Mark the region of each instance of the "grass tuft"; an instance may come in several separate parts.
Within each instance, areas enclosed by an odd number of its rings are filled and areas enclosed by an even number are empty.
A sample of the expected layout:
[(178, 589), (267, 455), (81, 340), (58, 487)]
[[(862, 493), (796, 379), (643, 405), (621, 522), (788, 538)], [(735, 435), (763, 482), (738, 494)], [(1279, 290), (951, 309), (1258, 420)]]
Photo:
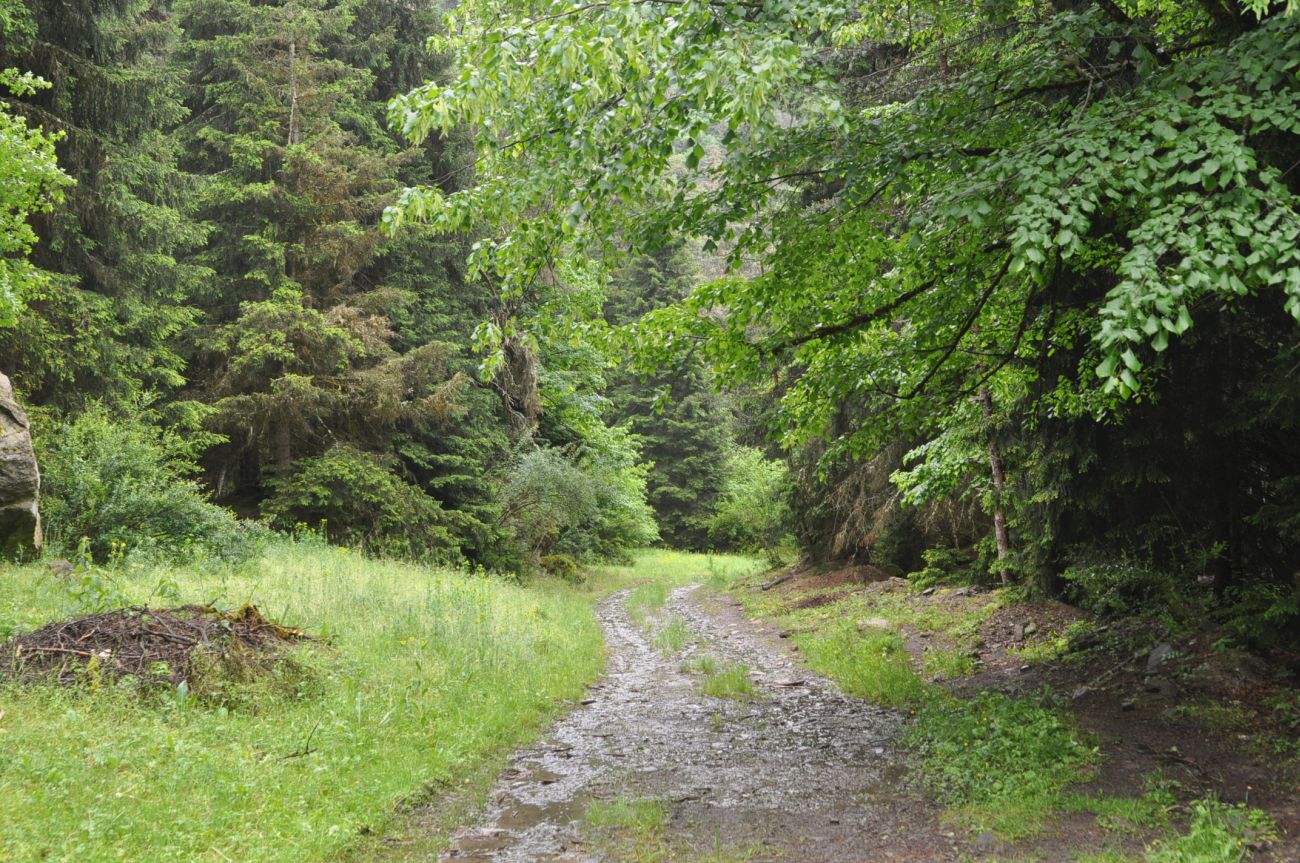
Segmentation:
[(674, 615), (664, 624), (660, 627), (654, 638), (655, 647), (665, 655), (670, 656), (680, 651), (690, 639), (690, 630), (682, 619)]
[(796, 636), (796, 642), (811, 668), (836, 680), (846, 692), (882, 705), (899, 707), (918, 705), (926, 696), (926, 686), (913, 669), (901, 637), (894, 632), (869, 628), (861, 631), (850, 621), (841, 621), (822, 631)]
[(749, 674), (749, 667), (743, 663), (729, 663), (715, 667), (706, 673), (700, 685), (702, 692), (710, 697), (740, 700), (749, 700), (756, 697), (757, 693)]
[(1238, 863), (1246, 859), (1252, 845), (1270, 841), (1277, 836), (1277, 827), (1264, 812), (1241, 805), (1232, 805), (1211, 799), (1194, 801), (1192, 818), (1187, 834), (1158, 843), (1147, 851), (1146, 863)]

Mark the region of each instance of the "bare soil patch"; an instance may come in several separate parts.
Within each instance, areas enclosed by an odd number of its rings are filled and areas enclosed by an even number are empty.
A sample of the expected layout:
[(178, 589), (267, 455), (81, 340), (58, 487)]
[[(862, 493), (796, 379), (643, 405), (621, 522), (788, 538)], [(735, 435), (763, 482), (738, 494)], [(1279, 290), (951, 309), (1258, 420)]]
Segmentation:
[[(991, 690), (1033, 698), (1047, 692), (1074, 717), (1080, 729), (1097, 741), (1103, 756), (1094, 778), (1079, 789), (1080, 793), (1116, 797), (1140, 797), (1152, 775), (1176, 783), (1182, 802), (1211, 796), (1264, 809), (1275, 819), (1282, 835), (1278, 842), (1256, 849), (1253, 860), (1300, 861), (1300, 728), (1276, 709), (1279, 699), (1296, 698), (1298, 658), (1284, 655), (1256, 656), (1225, 644), (1214, 630), (1178, 637), (1156, 621), (1133, 618), (1099, 622), (1080, 609), (1055, 601), (1014, 602), (996, 610), (980, 625), (971, 654), (977, 661), (974, 675), (937, 682), (955, 694), (969, 696)], [(891, 578), (838, 594), (836, 601), (886, 592), (905, 595), (917, 619), (937, 609), (956, 618), (979, 612), (994, 596), (981, 588), (940, 588), (925, 594), (911, 593), (906, 580)], [(1095, 844), (1102, 831), (1093, 816), (1067, 812), (1049, 834), (1013, 849), (1043, 860), (1069, 860), (1081, 848)], [(926, 648), (955, 646), (957, 639), (904, 622), (897, 625), (919, 670)], [(804, 608), (802, 598), (810, 593), (820, 600), (827, 580), (806, 570), (778, 588), (787, 609)], [(1140, 853), (1144, 841), (1139, 835), (1119, 844), (1130, 853)]]

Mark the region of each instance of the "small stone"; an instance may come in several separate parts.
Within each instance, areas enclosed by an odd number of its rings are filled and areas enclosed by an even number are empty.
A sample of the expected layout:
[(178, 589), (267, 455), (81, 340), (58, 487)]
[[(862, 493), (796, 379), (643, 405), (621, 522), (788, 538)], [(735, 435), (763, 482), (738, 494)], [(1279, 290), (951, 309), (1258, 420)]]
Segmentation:
[(1023, 673), (1029, 672), (1031, 670), (1031, 666), (1029, 664), (1025, 664), (1020, 666), (1019, 670)]
[(1025, 623), (1023, 629), (1023, 633), (1026, 637), (1034, 634), (1038, 631), (1038, 627), (1036, 623), (1032, 621)]
[(936, 591), (936, 587), (929, 587), (923, 590), (922, 590), (920, 595), (924, 596), (928, 596), (933, 595)]
[(1013, 641), (1019, 642), (1024, 640), (1026, 627), (1022, 622), (1014, 625), (1012, 632)]
[(1167, 642), (1163, 642), (1156, 645), (1147, 656), (1146, 674), (1151, 675), (1157, 673), (1164, 664), (1170, 657), (1174, 650), (1173, 645)]

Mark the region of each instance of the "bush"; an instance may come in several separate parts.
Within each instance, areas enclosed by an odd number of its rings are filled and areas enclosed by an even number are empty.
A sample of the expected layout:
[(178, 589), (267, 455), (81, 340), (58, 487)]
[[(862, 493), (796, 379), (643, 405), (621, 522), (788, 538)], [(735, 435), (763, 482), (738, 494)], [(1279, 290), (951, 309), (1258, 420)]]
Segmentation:
[(260, 507), (273, 526), (292, 531), (302, 524), (320, 528), (333, 543), (358, 547), (379, 555), (454, 563), (461, 559), (460, 547), (448, 528), (455, 514), (444, 512), (437, 501), (398, 476), (381, 456), (338, 445), (320, 457), (296, 460), (289, 475), (272, 481), (272, 492)]
[(167, 434), (135, 415), (111, 415), (101, 406), (94, 406), (73, 420), (58, 425), (37, 440), (43, 479), (42, 509), (49, 546), (68, 555), (81, 548), (98, 562), (122, 554), (148, 555), (175, 560), (208, 553), (231, 561), (248, 558), (262, 546), (266, 532), (258, 526), (237, 520), (229, 511), (209, 501), (199, 484), (186, 477), (195, 467), (177, 451)]
[(747, 552), (764, 553), (776, 563), (793, 541), (790, 531), (792, 519), (788, 505), (787, 472), (784, 464), (766, 459), (760, 450), (748, 447), (736, 447), (729, 453), (722, 493), (708, 527), (709, 536), (717, 548)]
[(628, 549), (648, 545), (659, 537), (645, 495), (645, 468), (635, 463), (635, 449), (607, 451), (595, 448), (576, 460), (553, 448), (538, 448), (523, 455), (511, 470), (502, 492), (503, 519), (527, 555), (535, 562), (557, 553), (576, 559), (618, 559), (626, 555)]
[(541, 568), (548, 574), (566, 581), (577, 584), (583, 581), (582, 573), (578, 564), (572, 557), (562, 554), (553, 554), (542, 557), (540, 563)]

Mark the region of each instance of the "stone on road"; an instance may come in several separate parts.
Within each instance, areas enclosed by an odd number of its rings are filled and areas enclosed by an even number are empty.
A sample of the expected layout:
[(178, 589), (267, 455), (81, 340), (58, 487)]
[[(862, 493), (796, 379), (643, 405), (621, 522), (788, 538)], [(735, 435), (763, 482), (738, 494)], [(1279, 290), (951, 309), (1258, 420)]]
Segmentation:
[[(956, 860), (957, 851), (941, 830), (936, 814), (906, 791), (895, 741), (902, 717), (840, 692), (834, 685), (795, 664), (774, 631), (745, 620), (735, 607), (687, 587), (671, 594), (665, 612), (684, 620), (695, 641), (671, 657), (660, 653), (624, 611), (625, 592), (608, 597), (596, 607), (607, 640), (608, 670), (582, 705), (557, 723), (544, 743), (519, 751), (500, 777), (479, 823), (457, 832), (443, 861), (602, 861), (583, 833), (583, 814), (594, 800), (659, 799), (670, 809), (667, 830), (676, 844), (703, 855), (717, 848), (742, 849), (741, 860), (837, 861)], [(686, 664), (702, 654), (748, 666), (758, 697), (741, 701), (705, 696)]]

